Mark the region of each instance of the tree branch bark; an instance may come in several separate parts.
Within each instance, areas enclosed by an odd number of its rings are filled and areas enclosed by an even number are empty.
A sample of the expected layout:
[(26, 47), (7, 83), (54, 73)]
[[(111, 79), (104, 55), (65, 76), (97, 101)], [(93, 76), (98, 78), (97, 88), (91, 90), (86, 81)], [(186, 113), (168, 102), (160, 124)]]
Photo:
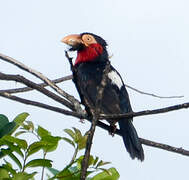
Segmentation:
[(74, 108), (73, 104), (59, 96), (46, 89), (31, 81), (27, 79), (20, 75), (13, 75), (5, 74), (0, 72), (0, 80), (6, 80), (11, 81), (9, 80), (19, 82), (25, 84), (27, 86), (37, 90), (47, 96), (60, 103), (73, 110), (74, 110)]
[(28, 67), (22, 63), (12, 58), (7, 56), (0, 53), (0, 59), (1, 59), (16, 66), (25, 71), (28, 72), (33, 75), (45, 82), (47, 84), (58, 93), (62, 96), (64, 97), (71, 102), (72, 102), (75, 108), (75, 110), (78, 110), (78, 112), (82, 111), (79, 101), (72, 96), (67, 93), (60, 88), (49, 79), (41, 73), (29, 67)]
[(146, 110), (137, 112), (133, 112), (124, 114), (102, 114), (100, 115), (100, 119), (109, 119), (124, 118), (122, 117), (128, 118), (141, 116), (148, 115), (158, 114), (165, 113), (172, 111), (184, 109), (189, 108), (189, 102), (185, 103), (176, 105), (163, 108), (152, 110)]
[(53, 106), (48, 105), (40, 102), (30, 100), (16, 96), (10, 94), (5, 92), (0, 92), (0, 96), (14, 101), (19, 102), (23, 104), (30, 105), (42, 108), (48, 110), (49, 110), (60, 113), (66, 115), (72, 116), (80, 119), (86, 118), (86, 116), (84, 116), (84, 113), (82, 114), (77, 113), (77, 112), (65, 110), (61, 108)]
[[(8, 89), (0, 90), (0, 92), (5, 92), (13, 94), (17, 93), (21, 93), (30, 91), (34, 90), (33, 88), (29, 87), (22, 87), (24, 88), (20, 88)], [(54, 80), (50, 80), (54, 83), (60, 83), (65, 81), (70, 80), (72, 79), (72, 75), (67, 75), (69, 76), (62, 77)], [(39, 86), (44, 87), (49, 86), (45, 83), (42, 83), (38, 84)]]

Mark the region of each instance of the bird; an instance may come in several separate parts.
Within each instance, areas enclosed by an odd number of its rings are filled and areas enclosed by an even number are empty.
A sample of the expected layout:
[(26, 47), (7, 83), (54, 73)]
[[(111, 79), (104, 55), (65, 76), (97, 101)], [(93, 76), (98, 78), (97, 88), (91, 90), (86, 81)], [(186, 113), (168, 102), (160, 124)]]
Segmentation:
[[(100, 113), (109, 114), (120, 114), (132, 112), (132, 108), (130, 102), (129, 96), (122, 78), (118, 71), (111, 65), (107, 49), (108, 44), (103, 38), (95, 34), (86, 32), (79, 34), (73, 34), (65, 36), (61, 41), (69, 46), (69, 51), (77, 51), (77, 55), (73, 66), (75, 70), (75, 84), (80, 96), (81, 102), (85, 107), (88, 114), (90, 114), (90, 108), (91, 107), (95, 107), (98, 93), (98, 88), (102, 80), (103, 74), (107, 63), (110, 63), (110, 69), (106, 75), (106, 83), (104, 88), (103, 95), (101, 100)], [(131, 118), (121, 118), (117, 119), (107, 119), (107, 121), (110, 125), (110, 127), (114, 127), (116, 122), (118, 122), (122, 138), (126, 149), (132, 159), (144, 160), (144, 153), (143, 148), (135, 128), (132, 122), (134, 120)], [(89, 107), (88, 102), (91, 106)], [(86, 101), (87, 98), (88, 104)]]

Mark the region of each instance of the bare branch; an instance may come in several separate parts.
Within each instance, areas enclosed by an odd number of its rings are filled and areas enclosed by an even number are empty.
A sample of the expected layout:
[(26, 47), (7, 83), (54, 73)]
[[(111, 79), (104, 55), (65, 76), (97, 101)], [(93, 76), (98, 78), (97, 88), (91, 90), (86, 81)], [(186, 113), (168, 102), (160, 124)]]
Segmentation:
[(66, 115), (72, 116), (78, 118), (85, 118), (87, 117), (82, 114), (77, 113), (77, 112), (65, 110), (61, 108), (53, 106), (48, 105), (43, 103), (30, 100), (18, 97), (5, 92), (0, 92), (0, 96), (5, 98), (19, 102), (23, 104), (30, 105), (38, 107), (49, 110), (60, 113)]
[(122, 117), (128, 118), (141, 116), (148, 115), (158, 114), (162, 113), (166, 113), (172, 111), (179, 110), (187, 108), (189, 108), (189, 102), (187, 103), (185, 103), (176, 105), (163, 108), (152, 110), (146, 110), (137, 112), (133, 112), (122, 114), (102, 114), (100, 115), (100, 119), (111, 119), (124, 118)]
[[(0, 92), (5, 92), (13, 94), (16, 93), (21, 93), (30, 91), (34, 90), (33, 88), (29, 87), (24, 87), (22, 88), (18, 88), (10, 89), (0, 90)], [(72, 75), (67, 75), (69, 76), (62, 77), (51, 81), (54, 83), (60, 83), (65, 81), (70, 80), (72, 79)], [(44, 87), (49, 86), (45, 83), (42, 83), (38, 84), (39, 86)]]
[[(172, 152), (186, 156), (189, 156), (189, 151), (184, 149), (180, 147), (179, 148), (177, 147), (171, 146), (166, 144), (160, 143), (153, 141), (142, 138), (139, 138), (142, 144), (160, 149)], [(109, 126), (104, 123), (100, 121), (98, 121), (97, 126), (101, 127), (101, 128), (106, 130), (108, 131), (112, 130), (110, 128), (110, 126)], [(121, 135), (121, 133), (119, 129), (118, 128), (115, 132), (115, 134), (119, 135), (120, 137)]]
[(168, 151), (177, 153), (182, 155), (189, 156), (189, 151), (184, 149), (181, 147), (177, 148), (179, 147), (174, 147), (169, 145), (156, 142), (148, 140), (141, 138), (140, 137), (140, 142), (141, 140), (142, 144), (149, 146), (154, 147)]
[(150, 93), (144, 92), (135, 88), (134, 88), (131, 86), (125, 84), (126, 87), (131, 89), (132, 90), (133, 90), (141, 94), (152, 96), (158, 98), (163, 98), (161, 99), (166, 98), (166, 99), (173, 98), (182, 98), (185, 96), (160, 96)]
[(25, 84), (27, 86), (37, 90), (47, 96), (60, 103), (73, 110), (74, 110), (74, 106), (68, 101), (57, 95), (46, 89), (31, 81), (27, 79), (22, 76), (18, 75), (10, 75), (2, 73), (0, 73), (0, 79), (3, 80), (9, 80), (19, 82)]
[(41, 73), (29, 67), (28, 67), (22, 63), (10, 57), (6, 56), (2, 54), (0, 54), (0, 59), (1, 59), (18, 67), (21, 69), (26, 71), (30, 73), (31, 74), (32, 74), (43, 81), (47, 84), (53, 89), (61, 95), (67, 99), (71, 102), (72, 102), (75, 108), (75, 110), (81, 111), (82, 113), (82, 109), (78, 100), (76, 99), (75, 98), (64, 91), (51, 81), (45, 76)]

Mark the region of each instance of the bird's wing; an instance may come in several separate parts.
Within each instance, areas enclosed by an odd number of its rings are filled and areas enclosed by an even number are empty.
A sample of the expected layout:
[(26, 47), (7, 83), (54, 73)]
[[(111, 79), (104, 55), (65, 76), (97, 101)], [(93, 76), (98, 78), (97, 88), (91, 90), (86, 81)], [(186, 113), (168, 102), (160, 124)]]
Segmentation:
[[(108, 74), (106, 86), (105, 86), (102, 99), (101, 106), (102, 113), (109, 114), (107, 113), (113, 114), (127, 112), (131, 111), (131, 109), (128, 95), (122, 80), (118, 72), (112, 67), (112, 69)], [(97, 87), (100, 85), (102, 77), (102, 73), (93, 72), (89, 72), (86, 74), (81, 74), (79, 75), (80, 79), (78, 82), (78, 86), (80, 87), (81, 97), (82, 101), (84, 101), (83, 96), (85, 97), (90, 104), (94, 107), (96, 102), (97, 94)]]

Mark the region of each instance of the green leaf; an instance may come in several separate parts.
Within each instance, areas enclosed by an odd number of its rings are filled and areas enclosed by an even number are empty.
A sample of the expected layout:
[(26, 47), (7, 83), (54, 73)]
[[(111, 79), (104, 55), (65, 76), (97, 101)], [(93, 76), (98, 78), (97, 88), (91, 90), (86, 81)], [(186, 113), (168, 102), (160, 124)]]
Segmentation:
[(68, 180), (72, 178), (72, 173), (68, 170), (70, 169), (64, 169), (64, 170), (58, 173), (55, 177), (56, 177), (60, 180)]
[(14, 143), (4, 140), (4, 145), (7, 145), (12, 152), (16, 152), (17, 153), (22, 157), (24, 157), (23, 153), (22, 152), (18, 146), (13, 144)]
[(85, 148), (86, 147), (87, 137), (88, 136), (82, 136), (84, 137), (80, 137), (80, 139), (78, 141), (78, 149), (81, 150)]
[(5, 115), (1, 114), (0, 115), (0, 132), (2, 127), (3, 128), (7, 123), (8, 125), (9, 121), (7, 117)]
[(93, 166), (95, 166), (99, 159), (99, 157), (96, 157), (93, 163)]
[(64, 130), (75, 142), (75, 133), (70, 129), (64, 129)]
[(25, 165), (25, 168), (30, 167), (52, 167), (52, 163), (51, 165), (52, 160), (42, 159), (36, 159), (32, 160)]
[(45, 152), (51, 152), (55, 150), (56, 150), (56, 149), (58, 145), (59, 140), (63, 139), (62, 138), (58, 136), (52, 136), (49, 135), (42, 137), (41, 142), (45, 143), (44, 144), (44, 147), (43, 148)]
[(3, 168), (0, 168), (0, 179), (2, 179), (9, 178), (9, 174), (7, 170)]
[(11, 134), (16, 125), (16, 123), (14, 122), (10, 122), (8, 123), (3, 127), (0, 129), (0, 138), (1, 138), (6, 135)]
[(16, 137), (22, 134), (27, 133), (27, 131), (20, 131), (16, 133), (15, 132), (15, 137)]
[(15, 174), (13, 178), (11, 179), (14, 180), (31, 180), (31, 177), (32, 179), (35, 175), (36, 174), (38, 173), (36, 172), (34, 172), (30, 174), (28, 174), (25, 172), (20, 172), (16, 174)]
[(68, 168), (69, 170), (72, 174), (80, 171), (81, 170), (76, 167), (78, 166), (72, 166)]
[(43, 150), (44, 145), (45, 147), (44, 142), (38, 141), (40, 142), (35, 142), (31, 144), (28, 148), (27, 152), (27, 156), (29, 156), (39, 151), (39, 150)]
[(90, 155), (89, 159), (88, 166), (92, 165), (94, 163), (94, 159), (92, 155)]
[(28, 146), (26, 141), (22, 139), (17, 138), (9, 135), (7, 135), (3, 137), (3, 139), (13, 143), (15, 143), (21, 148), (25, 150)]
[(32, 121), (26, 121), (27, 124), (29, 128), (29, 130), (33, 131), (34, 129), (34, 125)]
[(8, 155), (18, 166), (21, 170), (22, 169), (22, 165), (18, 158), (14, 155), (10, 149), (1, 149), (1, 151), (4, 155)]
[(82, 135), (79, 129), (73, 127), (73, 128), (75, 132), (75, 142), (81, 141), (79, 140), (82, 139), (83, 136)]
[(75, 145), (73, 141), (68, 138), (64, 137), (62, 139), (70, 144), (75, 148)]
[(50, 167), (46, 168), (54, 175), (58, 174), (60, 171), (54, 168)]
[(25, 123), (21, 123), (22, 128), (21, 129), (28, 131), (32, 131), (33, 133), (34, 129), (34, 125), (33, 122), (29, 121), (25, 121)]
[(96, 168), (107, 164), (110, 164), (110, 162), (105, 162), (101, 160), (100, 160), (97, 165)]
[(51, 133), (42, 127), (40, 126), (38, 126), (37, 133), (41, 138), (48, 135), (51, 135)]
[[(76, 160), (77, 166), (77, 168), (81, 170), (82, 161), (84, 157), (83, 155), (81, 156)], [(93, 164), (94, 160), (93, 156), (91, 155), (90, 154), (88, 166), (91, 166), (89, 165)]]
[(83, 155), (81, 156), (76, 160), (77, 166), (77, 168), (81, 170), (81, 167), (82, 161), (84, 157)]
[(25, 120), (29, 115), (29, 114), (25, 112), (23, 113), (22, 113), (18, 115), (14, 118), (13, 122), (16, 123), (16, 124), (12, 131), (11, 130), (11, 134), (16, 131), (17, 128), (21, 125), (22, 125)]
[[(87, 135), (83, 136), (82, 135), (79, 129), (73, 127), (74, 131), (70, 129), (66, 129), (64, 130), (74, 141), (74, 142), (72, 141), (75, 145), (75, 143), (78, 145), (78, 149), (81, 150), (85, 148), (86, 147)], [(69, 141), (71, 140), (66, 139)]]
[(11, 164), (9, 162), (5, 161), (6, 163), (7, 164), (3, 164), (2, 167), (3, 168), (5, 169), (13, 175), (16, 174), (16, 170), (13, 169)]
[(7, 117), (1, 114), (0, 115), (0, 138), (4, 136), (5, 135), (10, 135), (18, 128), (20, 123), (24, 121), (28, 115), (28, 113), (21, 113), (23, 114), (19, 114), (12, 122), (9, 122)]
[(105, 172), (110, 176), (112, 176), (111, 170), (110, 172), (108, 169), (102, 168), (97, 168), (100, 170)]
[(60, 180), (79, 180), (80, 178), (80, 171), (79, 171), (76, 173), (74, 173), (70, 172), (70, 170), (66, 168), (67, 169), (65, 169), (57, 174), (55, 177)]
[(0, 150), (0, 159), (4, 157), (5, 156)]
[[(107, 169), (107, 170), (100, 173), (96, 175), (92, 178), (90, 179), (93, 180), (118, 180), (120, 176), (116, 169), (114, 168), (109, 168), (111, 169)], [(109, 173), (107, 173), (108, 170)]]

